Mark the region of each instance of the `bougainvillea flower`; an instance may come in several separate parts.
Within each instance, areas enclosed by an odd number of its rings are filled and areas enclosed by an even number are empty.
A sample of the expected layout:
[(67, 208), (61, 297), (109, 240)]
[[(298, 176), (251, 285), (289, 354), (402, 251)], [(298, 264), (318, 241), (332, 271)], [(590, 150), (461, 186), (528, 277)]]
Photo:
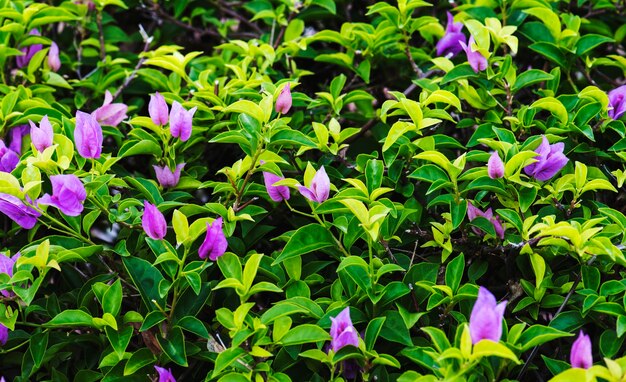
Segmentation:
[(477, 300), (476, 300), (471, 313), (469, 323), (469, 329), (473, 345), (484, 339), (490, 340), (496, 342), (500, 340), (502, 333), (502, 322), (507, 302), (505, 300), (498, 305), (493, 294), (483, 287), (480, 287)]
[(459, 43), (465, 52), (467, 56), (468, 61), (473, 70), (477, 73), (483, 71), (487, 68), (488, 64), (487, 58), (482, 55), (478, 50), (474, 50), (473, 46), (475, 43), (473, 36), (471, 36), (467, 44), (463, 41), (459, 41)]
[(156, 175), (158, 181), (160, 185), (164, 188), (168, 188), (175, 187), (178, 183), (180, 178), (181, 172), (185, 165), (185, 162), (177, 165), (174, 172), (166, 165), (162, 166), (153, 165)]
[(573, 368), (578, 368), (589, 369), (593, 365), (592, 350), (592, 345), (589, 336), (580, 331), (578, 337), (572, 345), (570, 355), (570, 362)]
[(103, 135), (101, 126), (93, 115), (79, 111), (77, 111), (76, 118), (76, 126), (74, 132), (74, 139), (78, 153), (84, 158), (91, 158), (98, 159), (101, 155), (103, 139)]
[(150, 95), (150, 99), (148, 107), (149, 114), (154, 124), (162, 126), (167, 125), (169, 116), (169, 111), (168, 106), (163, 96), (157, 91), (154, 95)]
[(29, 134), (30, 130), (29, 125), (21, 125), (11, 128), (9, 135), (11, 138), (9, 146), (9, 149), (13, 151), (18, 155), (21, 155), (22, 149), (22, 145), (23, 137)]
[(144, 210), (142, 218), (142, 225), (143, 229), (147, 236), (153, 239), (158, 240), (162, 239), (165, 237), (167, 230), (167, 226), (166, 221), (164, 215), (160, 212), (156, 206), (152, 204), (147, 201), (144, 201)]
[(221, 217), (216, 218), (212, 224), (207, 223), (206, 236), (198, 251), (199, 257), (204, 260), (208, 256), (210, 260), (215, 261), (224, 254), (227, 248), (228, 244), (222, 228), (223, 221)]
[(288, 113), (292, 105), (292, 98), (290, 88), (290, 83), (287, 83), (281, 91), (277, 98), (275, 107), (277, 112), (283, 114)]
[[(21, 48), (21, 52), (25, 54), (24, 55), (16, 57), (16, 63), (18, 68), (22, 68), (28, 65), (33, 56), (43, 48), (42, 44), (34, 44), (29, 46)], [(29, 33), (31, 35), (41, 36), (40, 32), (36, 29), (32, 29)]]
[(68, 216), (79, 216), (83, 210), (83, 203), (86, 198), (86, 191), (82, 182), (78, 177), (72, 174), (68, 174), (64, 175), (56, 175), (50, 176), (53, 191), (53, 195), (45, 194), (38, 200), (38, 204), (51, 205), (59, 209), (64, 214)]
[(126, 114), (128, 107), (125, 103), (112, 103), (113, 97), (111, 93), (107, 90), (105, 93), (105, 98), (102, 106), (97, 109), (92, 113), (98, 122), (105, 125), (112, 126), (116, 126), (128, 116)]
[(608, 94), (609, 101), (608, 116), (615, 120), (619, 119), (626, 111), (626, 84), (612, 90)]
[[(494, 216), (493, 212), (491, 208), (489, 208), (484, 212), (476, 207), (470, 202), (468, 202), (467, 213), (468, 217), (470, 221), (474, 220), (477, 217), (483, 217), (489, 220), (493, 224), (496, 234), (500, 239), (504, 239), (505, 230), (498, 216)], [(483, 233), (480, 229), (476, 227), (472, 227), (472, 229), (475, 233), (479, 235), (483, 235)]]
[(53, 129), (50, 123), (47, 114), (40, 121), (39, 127), (33, 122), (29, 120), (30, 128), (30, 132), (31, 140), (33, 144), (38, 152), (42, 152), (48, 147), (52, 146), (53, 140)]
[[(0, 345), (5, 345), (8, 340), (8, 336), (9, 330), (6, 326), (0, 323)], [(1, 380), (0, 378), (0, 382), (3, 382), (4, 380), (4, 376)]]
[(453, 16), (450, 12), (447, 12), (447, 24), (444, 36), (440, 39), (436, 45), (436, 52), (437, 56), (445, 56), (450, 58), (456, 56), (463, 48), (460, 43), (461, 42), (466, 43), (466, 36), (461, 31), (464, 25), (460, 22), (455, 23)]
[(336, 317), (331, 317), (331, 326), (330, 330), (331, 340), (331, 349), (336, 352), (345, 346), (350, 345), (358, 347), (358, 334), (352, 323), (350, 315), (350, 311), (349, 307), (347, 307), (339, 313)]
[(560, 142), (551, 145), (545, 136), (542, 136), (542, 142), (535, 151), (539, 155), (534, 158), (538, 161), (524, 167), (524, 171), (527, 175), (531, 176), (540, 181), (547, 181), (559, 172), (568, 162), (568, 158), (563, 153), (564, 147), (564, 143)]
[(285, 179), (285, 178), (274, 174), (269, 172), (263, 172), (264, 181), (267, 192), (271, 199), (276, 202), (280, 202), (284, 200), (288, 200), (290, 198), (290, 194), (289, 187), (285, 186), (274, 186), (275, 183)]
[[(6, 274), (10, 277), (12, 277), (14, 273), (13, 271), (15, 263), (20, 256), (19, 252), (11, 257), (8, 256), (3, 253), (0, 253), (0, 273)], [(13, 292), (5, 290), (1, 290), (0, 293), (6, 297), (10, 297), (15, 296)]]
[(171, 369), (167, 369), (154, 365), (156, 366), (154, 366), (159, 375), (159, 379), (158, 382), (176, 382), (176, 381), (171, 371)]
[(30, 229), (34, 227), (41, 213), (30, 206), (28, 206), (20, 199), (13, 195), (0, 193), (0, 212), (6, 215), (23, 228)]
[(504, 176), (504, 164), (498, 153), (495, 150), (490, 157), (487, 164), (488, 174), (491, 179), (500, 178)]
[(187, 141), (190, 137), (192, 132), (192, 120), (193, 116), (197, 109), (197, 107), (192, 108), (188, 111), (179, 103), (175, 100), (172, 105), (169, 120), (171, 135), (180, 139), (183, 141)]
[(321, 166), (314, 176), (311, 183), (309, 187), (302, 186), (298, 186), (298, 189), (301, 194), (308, 199), (315, 202), (321, 203), (328, 199), (330, 191), (330, 181), (328, 176), (325, 171), (324, 166)]
[(59, 49), (57, 44), (53, 41), (50, 46), (47, 59), (48, 65), (51, 70), (55, 72), (59, 70), (61, 66), (61, 63), (59, 55)]
[(5, 172), (12, 172), (17, 166), (20, 160), (18, 154), (6, 146), (4, 142), (0, 139), (0, 171)]

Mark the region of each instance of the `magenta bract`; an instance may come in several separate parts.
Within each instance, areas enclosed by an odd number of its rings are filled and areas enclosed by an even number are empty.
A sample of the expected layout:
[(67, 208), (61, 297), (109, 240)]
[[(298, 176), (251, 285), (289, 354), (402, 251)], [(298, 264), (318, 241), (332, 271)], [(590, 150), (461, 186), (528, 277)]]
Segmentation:
[(42, 214), (32, 207), (27, 205), (20, 199), (13, 195), (0, 193), (0, 212), (6, 215), (23, 228), (28, 229), (33, 228), (37, 222), (37, 218)]
[(495, 150), (490, 157), (487, 164), (488, 174), (491, 179), (500, 178), (504, 176), (504, 163), (497, 152)]
[(86, 191), (82, 182), (78, 177), (72, 174), (68, 174), (64, 175), (56, 175), (50, 176), (53, 191), (53, 195), (45, 194), (38, 200), (38, 204), (51, 205), (59, 209), (64, 214), (68, 216), (79, 216), (83, 210), (83, 203), (86, 198)]
[(197, 109), (197, 106), (188, 111), (179, 103), (176, 101), (174, 101), (170, 113), (169, 120), (171, 135), (178, 138), (182, 141), (186, 141), (190, 138), (192, 131), (192, 120), (193, 116)]
[[(11, 257), (8, 256), (3, 253), (0, 253), (0, 273), (4, 273), (12, 277), (14, 273), (14, 266), (17, 260), (20, 256), (19, 252)], [(3, 296), (7, 297), (11, 297), (15, 295), (12, 291), (2, 290), (0, 292)]]
[(30, 128), (30, 132), (31, 140), (33, 144), (38, 152), (42, 152), (53, 144), (53, 129), (50, 123), (47, 114), (40, 121), (39, 128), (36, 124), (29, 120)]
[(267, 192), (271, 199), (276, 202), (280, 202), (284, 200), (288, 200), (290, 197), (289, 187), (285, 186), (275, 186), (273, 184), (286, 178), (274, 174), (269, 172), (263, 172), (264, 181)]
[[(22, 68), (28, 65), (33, 56), (43, 48), (42, 44), (34, 44), (29, 46), (21, 48), (21, 52), (25, 54), (24, 55), (16, 57), (16, 63), (18, 68)], [(34, 35), (41, 36), (40, 32), (36, 29), (32, 29), (29, 33), (30, 35)]]
[(153, 165), (156, 175), (158, 181), (160, 185), (164, 188), (168, 188), (175, 187), (178, 183), (180, 178), (181, 172), (185, 165), (185, 162), (177, 165), (175, 170), (173, 172), (167, 165), (159, 166)]
[(159, 378), (158, 382), (176, 382), (176, 381), (171, 371), (171, 369), (167, 369), (155, 365), (154, 367), (158, 373), (159, 374)]
[[(494, 216), (492, 209), (490, 208), (483, 212), (483, 211), (476, 207), (470, 202), (468, 200), (467, 215), (470, 221), (474, 220), (477, 217), (483, 217), (489, 220), (493, 224), (496, 234), (500, 239), (504, 239), (505, 230), (498, 216)], [(472, 229), (476, 234), (480, 235), (484, 235), (482, 231), (476, 227), (472, 227)]]
[(487, 68), (488, 64), (487, 58), (482, 55), (479, 51), (474, 51), (472, 46), (475, 42), (475, 41), (472, 35), (467, 44), (463, 41), (459, 41), (459, 43), (465, 52), (467, 56), (468, 61), (473, 70), (477, 73), (483, 71)]
[(207, 229), (205, 238), (198, 251), (199, 257), (202, 259), (206, 259), (208, 255), (210, 260), (215, 261), (224, 254), (227, 248), (228, 244), (222, 228), (223, 221), (221, 217), (216, 218), (212, 224), (207, 223)]
[(524, 171), (527, 175), (531, 176), (540, 181), (546, 181), (550, 179), (555, 175), (567, 164), (569, 160), (563, 153), (564, 147), (564, 143), (560, 142), (554, 144), (550, 144), (545, 136), (542, 136), (542, 142), (538, 148), (534, 151), (539, 155), (534, 158), (538, 161), (524, 167)]
[(20, 160), (18, 154), (6, 146), (4, 142), (0, 139), (0, 171), (5, 172), (12, 172), (17, 166)]
[(450, 12), (447, 12), (447, 24), (444, 36), (440, 39), (436, 45), (436, 52), (437, 56), (455, 57), (463, 48), (460, 43), (461, 42), (466, 43), (466, 36), (461, 31), (463, 27), (463, 24), (459, 22), (455, 24), (453, 16)]
[(107, 90), (105, 93), (105, 98), (102, 106), (95, 110), (92, 114), (99, 123), (110, 126), (116, 126), (127, 117), (126, 114), (128, 107), (125, 103), (112, 103), (113, 97), (111, 93)]
[(592, 346), (591, 341), (588, 335), (584, 334), (582, 330), (581, 330), (578, 337), (572, 345), (570, 355), (570, 362), (573, 368), (581, 368), (586, 369), (590, 368), (593, 364), (592, 350)]
[(284, 114), (288, 113), (292, 105), (292, 98), (290, 88), (290, 83), (287, 83), (285, 87), (281, 91), (277, 98), (275, 107), (277, 112)]
[(350, 311), (349, 307), (347, 307), (339, 313), (336, 317), (331, 317), (331, 326), (330, 330), (331, 340), (331, 349), (336, 352), (344, 346), (350, 345), (358, 347), (358, 334), (352, 323), (350, 315)]
[(162, 239), (165, 237), (167, 230), (167, 224), (164, 215), (160, 212), (156, 206), (152, 204), (147, 201), (144, 201), (144, 210), (142, 218), (142, 225), (143, 229), (147, 236), (153, 239), (158, 240)]
[(47, 62), (50, 69), (55, 72), (59, 70), (61, 66), (61, 63), (59, 55), (59, 49), (57, 44), (53, 41), (51, 44), (49, 49)]
[(161, 126), (167, 125), (169, 116), (169, 111), (168, 106), (163, 96), (158, 92), (154, 93), (156, 94), (150, 96), (150, 99), (148, 107), (149, 114), (154, 124)]
[(76, 126), (74, 132), (74, 139), (78, 153), (84, 158), (90, 158), (97, 159), (100, 157), (102, 149), (103, 137), (102, 129), (94, 116), (90, 114), (81, 111), (77, 111), (76, 118)]
[(484, 339), (490, 340), (495, 342), (499, 341), (502, 335), (502, 322), (507, 302), (505, 300), (498, 305), (495, 298), (485, 287), (480, 287), (477, 300), (474, 305), (470, 316), (469, 327), (472, 343), (475, 344)]
[(324, 166), (321, 166), (314, 176), (311, 183), (310, 187), (298, 186), (298, 190), (303, 196), (312, 201), (319, 203), (321, 203), (328, 199), (330, 191), (330, 181), (328, 176), (326, 173)]
[(616, 120), (620, 118), (626, 111), (626, 84), (612, 90), (608, 94), (609, 101), (608, 116), (611, 118)]

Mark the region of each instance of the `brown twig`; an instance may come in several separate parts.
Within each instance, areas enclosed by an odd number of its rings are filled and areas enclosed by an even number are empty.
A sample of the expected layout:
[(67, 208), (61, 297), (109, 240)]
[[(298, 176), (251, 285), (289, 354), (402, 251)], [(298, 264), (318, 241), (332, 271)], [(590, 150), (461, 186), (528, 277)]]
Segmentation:
[[(128, 76), (124, 82), (116, 91), (113, 96), (113, 99), (116, 99), (122, 92), (130, 83), (136, 76), (138, 71), (146, 60), (146, 57), (141, 57), (132, 72), (130, 76)], [(151, 41), (152, 43), (153, 38), (147, 35), (142, 26), (140, 24), (140, 30), (144, 40), (144, 46), (141, 53), (148, 52)]]
[(102, 12), (98, 11), (96, 18), (98, 29), (99, 34), (100, 56), (101, 61), (105, 62), (106, 58), (106, 50), (104, 36), (102, 20)]
[(288, 17), (288, 19), (286, 25), (282, 26), (280, 31), (276, 39), (273, 44), (273, 49), (276, 50), (280, 45), (280, 43), (286, 31), (286, 29), (289, 24), (295, 16), (296, 12), (294, 10), (293, 13), (292, 11)]

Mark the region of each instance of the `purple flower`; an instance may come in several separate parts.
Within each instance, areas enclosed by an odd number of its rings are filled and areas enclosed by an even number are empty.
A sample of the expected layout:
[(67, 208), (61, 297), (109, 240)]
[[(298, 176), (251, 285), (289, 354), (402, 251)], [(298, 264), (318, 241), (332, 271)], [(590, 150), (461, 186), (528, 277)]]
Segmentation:
[(17, 166), (20, 160), (18, 154), (6, 146), (2, 140), (0, 140), (0, 171), (9, 173), (13, 171)]
[[(8, 336), (9, 330), (7, 327), (0, 323), (0, 345), (5, 345), (8, 340)], [(3, 376), (1, 380), (0, 378), (0, 382), (4, 382), (4, 378)]]
[(154, 366), (159, 375), (159, 379), (158, 382), (176, 382), (176, 381), (171, 371), (171, 369), (167, 369), (154, 365), (156, 366)]
[(79, 178), (71, 173), (66, 175), (56, 175), (50, 176), (51, 183), (52, 183), (53, 195), (45, 194), (38, 200), (38, 204), (51, 205), (59, 209), (64, 214), (68, 216), (79, 216), (82, 212), (84, 207), (83, 203), (86, 198), (86, 191), (83, 184)]
[(477, 300), (474, 305), (470, 316), (469, 325), (470, 334), (473, 345), (484, 339), (490, 340), (496, 342), (500, 340), (502, 333), (502, 322), (507, 301), (503, 301), (498, 305), (493, 294), (483, 287), (480, 287)]
[(29, 120), (30, 128), (30, 132), (31, 140), (33, 144), (38, 152), (42, 152), (48, 147), (52, 146), (53, 140), (53, 129), (46, 114), (41, 120), (38, 128), (33, 122)]
[(524, 172), (529, 176), (531, 176), (540, 181), (546, 181), (550, 179), (564, 167), (568, 163), (568, 158), (563, 153), (564, 147), (564, 143), (561, 142), (550, 145), (546, 137), (542, 135), (542, 142), (535, 151), (539, 155), (534, 158), (538, 161), (524, 167)]
[(609, 101), (608, 116), (615, 120), (619, 119), (626, 111), (626, 84), (612, 90), (608, 94)]
[(9, 135), (11, 138), (9, 146), (9, 149), (13, 151), (18, 155), (21, 155), (22, 147), (22, 140), (23, 136), (28, 135), (30, 130), (29, 125), (20, 125), (14, 127), (10, 129)]
[(277, 112), (283, 114), (288, 113), (292, 105), (292, 98), (290, 90), (290, 83), (287, 83), (283, 88), (277, 98), (275, 107)]
[(350, 316), (350, 311), (349, 307), (347, 307), (335, 317), (331, 317), (331, 326), (330, 330), (331, 340), (331, 348), (335, 353), (345, 346), (350, 345), (357, 347), (359, 342), (357, 332), (352, 323)]
[(57, 44), (53, 41), (54, 42), (51, 42), (50, 48), (48, 54), (48, 58), (47, 62), (50, 69), (55, 72), (59, 70), (61, 66), (61, 64), (59, 56), (59, 49)]
[(192, 131), (192, 120), (193, 116), (197, 109), (197, 106), (188, 111), (179, 103), (175, 100), (172, 105), (169, 120), (171, 135), (181, 139), (181, 141), (186, 141), (190, 138)]
[(74, 132), (74, 139), (78, 153), (84, 158), (92, 158), (97, 159), (101, 156), (103, 137), (102, 129), (95, 117), (92, 115), (81, 111), (77, 111), (76, 118), (76, 126)]
[[(22, 68), (28, 65), (33, 56), (43, 48), (42, 44), (34, 44), (29, 46), (20, 48), (21, 52), (25, 54), (24, 55), (16, 57), (16, 63), (18, 68)], [(31, 35), (41, 36), (40, 32), (36, 29), (32, 29), (29, 33)]]
[(487, 165), (488, 175), (492, 179), (500, 178), (504, 176), (504, 164), (498, 153), (495, 150), (488, 161)]
[(150, 119), (157, 125), (163, 126), (167, 124), (169, 116), (168, 117), (169, 111), (168, 106), (163, 96), (158, 92), (154, 93), (156, 94), (150, 96), (149, 106), (148, 104)]
[(105, 93), (105, 98), (102, 106), (95, 110), (92, 114), (99, 123), (110, 126), (116, 126), (123, 120), (127, 117), (126, 114), (128, 107), (125, 103), (112, 103), (113, 97), (111, 93), (107, 90)]
[(468, 61), (473, 70), (477, 73), (483, 71), (487, 68), (488, 64), (487, 58), (482, 55), (479, 51), (473, 50), (473, 46), (475, 43), (473, 36), (471, 36), (467, 45), (464, 41), (458, 41), (462, 48), (466, 53)]
[(226, 251), (228, 244), (222, 229), (222, 217), (218, 217), (212, 224), (207, 223), (207, 229), (205, 238), (198, 251), (200, 259), (206, 259), (208, 254), (209, 260), (216, 261), (218, 257), (222, 256)]
[(582, 330), (581, 330), (578, 337), (572, 345), (570, 355), (570, 362), (573, 368), (578, 368), (589, 369), (593, 365), (592, 350), (592, 345), (589, 336), (584, 334)]
[[(467, 213), (468, 217), (470, 221), (474, 220), (477, 217), (483, 217), (489, 220), (493, 224), (496, 234), (500, 239), (504, 239), (504, 234), (505, 230), (498, 216), (494, 216), (491, 207), (484, 212), (477, 208), (470, 202), (468, 202)], [(482, 231), (476, 227), (472, 227), (474, 232), (479, 235), (483, 235)]]
[(15, 196), (8, 194), (0, 193), (0, 212), (6, 215), (23, 228), (30, 229), (34, 227), (41, 213), (30, 206), (25, 205), (24, 202)]
[(148, 236), (153, 239), (158, 240), (162, 239), (165, 237), (167, 230), (167, 226), (164, 215), (160, 212), (156, 206), (152, 204), (147, 201), (144, 201), (144, 212), (142, 218), (142, 225), (143, 229)]
[(286, 178), (279, 176), (269, 172), (263, 172), (264, 181), (267, 192), (271, 199), (276, 202), (280, 202), (284, 200), (288, 200), (290, 197), (290, 192), (288, 186), (274, 186), (275, 183)]
[(181, 172), (185, 165), (185, 162), (177, 165), (175, 170), (173, 173), (167, 165), (159, 166), (153, 165), (156, 175), (158, 181), (160, 185), (164, 188), (168, 188), (175, 187), (178, 183), (180, 178)]
[[(9, 257), (3, 253), (0, 253), (0, 273), (4, 273), (11, 277), (13, 276), (14, 272), (13, 273), (14, 266), (17, 260), (20, 256), (19, 252), (11, 257)], [(2, 290), (0, 292), (3, 296), (7, 297), (11, 297), (15, 295), (12, 291)]]
[(328, 199), (330, 191), (330, 181), (328, 175), (327, 175), (323, 166), (321, 166), (314, 176), (311, 183), (310, 187), (298, 186), (298, 189), (301, 194), (308, 199), (315, 202), (321, 203)]
[(447, 12), (447, 22), (446, 31), (443, 37), (440, 39), (436, 45), (436, 52), (438, 56), (445, 56), (450, 58), (456, 56), (463, 48), (460, 44), (460, 42), (466, 43), (466, 36), (461, 31), (464, 25), (460, 22), (456, 23), (454, 22), (453, 15), (449, 12)]

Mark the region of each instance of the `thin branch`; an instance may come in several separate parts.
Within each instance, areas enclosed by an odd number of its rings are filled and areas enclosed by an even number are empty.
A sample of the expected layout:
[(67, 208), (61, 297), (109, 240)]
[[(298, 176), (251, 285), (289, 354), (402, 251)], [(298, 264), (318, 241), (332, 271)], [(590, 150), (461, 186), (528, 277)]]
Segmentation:
[[(123, 84), (117, 89), (113, 96), (113, 99), (116, 99), (121, 93), (130, 83), (136, 76), (138, 71), (146, 60), (146, 56), (140, 58), (133, 71), (129, 77), (127, 77)], [(150, 44), (153, 40), (153, 36), (148, 36), (143, 27), (140, 24), (140, 32), (143, 38), (144, 42), (144, 46), (142, 52), (143, 53), (148, 52)]]

